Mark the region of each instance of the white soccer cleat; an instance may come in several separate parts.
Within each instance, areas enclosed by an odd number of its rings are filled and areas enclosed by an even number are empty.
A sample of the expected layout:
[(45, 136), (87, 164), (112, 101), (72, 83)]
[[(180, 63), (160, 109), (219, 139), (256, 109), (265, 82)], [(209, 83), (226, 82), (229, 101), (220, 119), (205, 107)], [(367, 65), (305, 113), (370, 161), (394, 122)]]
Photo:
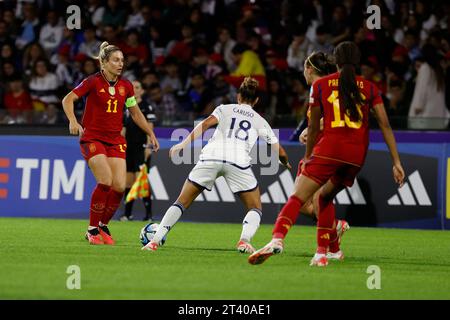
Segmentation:
[(323, 267), (328, 265), (328, 260), (326, 255), (324, 254), (320, 254), (316, 253), (312, 259), (310, 263), (310, 266), (314, 266)]
[(243, 240), (240, 240), (237, 245), (237, 250), (241, 253), (247, 253), (251, 254), (255, 252), (256, 251), (254, 247), (248, 242)]
[(148, 243), (148, 244), (141, 248), (141, 250), (154, 252), (155, 251), (158, 249), (158, 244), (156, 242), (152, 242), (152, 241)]
[(326, 254), (326, 258), (329, 260), (337, 260), (341, 261), (344, 260), (344, 253), (340, 250), (335, 253), (329, 252)]
[(274, 254), (278, 254), (282, 252), (283, 250), (283, 239), (272, 239), (267, 245), (253, 253), (253, 254), (249, 256), (248, 261), (249, 263), (254, 265), (256, 264), (260, 264), (267, 260), (268, 258)]
[(340, 245), (343, 236), (346, 231), (350, 229), (350, 227), (347, 221), (343, 220), (338, 220), (336, 227), (336, 230), (338, 238), (338, 242)]

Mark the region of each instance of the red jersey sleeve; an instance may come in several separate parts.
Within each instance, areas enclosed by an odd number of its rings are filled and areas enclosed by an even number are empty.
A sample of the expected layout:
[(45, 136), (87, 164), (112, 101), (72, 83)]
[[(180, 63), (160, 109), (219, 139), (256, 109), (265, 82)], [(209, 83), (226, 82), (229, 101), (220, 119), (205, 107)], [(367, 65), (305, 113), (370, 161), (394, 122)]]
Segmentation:
[(370, 107), (373, 107), (378, 104), (383, 104), (382, 95), (382, 93), (375, 84), (371, 83), (371, 99), (372, 103), (371, 103)]
[(309, 101), (309, 107), (316, 107), (320, 106), (320, 95), (318, 82), (320, 81), (315, 81), (311, 86), (310, 90)]
[(84, 96), (89, 93), (92, 87), (93, 81), (93, 77), (90, 76), (82, 81), (77, 87), (72, 90), (72, 92), (76, 94), (79, 98), (80, 97)]
[(127, 98), (133, 97), (135, 94), (133, 84), (129, 81), (127, 80), (128, 87), (128, 91)]

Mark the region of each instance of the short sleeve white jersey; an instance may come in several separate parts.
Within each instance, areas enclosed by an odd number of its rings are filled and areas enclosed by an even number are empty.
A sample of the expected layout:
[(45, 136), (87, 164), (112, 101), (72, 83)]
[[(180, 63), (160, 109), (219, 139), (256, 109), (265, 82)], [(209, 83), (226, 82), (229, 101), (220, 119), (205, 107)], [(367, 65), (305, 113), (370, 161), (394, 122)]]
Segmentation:
[(207, 144), (202, 150), (199, 160), (212, 160), (233, 163), (240, 166), (249, 166), (251, 162), (250, 153), (259, 136), (269, 144), (273, 144), (278, 143), (278, 139), (275, 135), (272, 129), (265, 119), (255, 112), (251, 106), (244, 104), (228, 104), (216, 107), (212, 114), (218, 121), (217, 127), (213, 135), (209, 140)]

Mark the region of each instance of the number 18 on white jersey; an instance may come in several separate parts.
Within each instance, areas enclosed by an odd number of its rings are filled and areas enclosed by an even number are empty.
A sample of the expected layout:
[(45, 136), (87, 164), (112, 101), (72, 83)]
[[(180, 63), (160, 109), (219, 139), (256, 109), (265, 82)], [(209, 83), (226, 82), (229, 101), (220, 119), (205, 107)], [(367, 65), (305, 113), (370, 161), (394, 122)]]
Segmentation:
[(273, 144), (278, 143), (278, 139), (275, 135), (272, 129), (265, 119), (255, 112), (251, 106), (244, 104), (228, 104), (219, 106), (213, 111), (212, 115), (218, 119), (218, 125), (213, 135), (201, 152), (200, 160), (213, 160), (233, 163), (245, 167), (250, 165), (251, 161), (250, 153), (259, 136), (269, 144)]

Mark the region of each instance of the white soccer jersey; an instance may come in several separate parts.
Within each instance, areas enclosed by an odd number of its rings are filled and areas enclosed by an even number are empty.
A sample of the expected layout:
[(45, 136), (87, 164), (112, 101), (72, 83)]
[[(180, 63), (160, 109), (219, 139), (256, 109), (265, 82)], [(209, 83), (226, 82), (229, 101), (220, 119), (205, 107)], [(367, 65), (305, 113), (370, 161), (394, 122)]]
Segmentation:
[(251, 161), (250, 153), (259, 136), (269, 144), (273, 144), (278, 143), (278, 139), (275, 135), (272, 129), (265, 119), (255, 112), (251, 106), (244, 104), (228, 104), (219, 106), (213, 111), (212, 115), (218, 119), (218, 125), (213, 135), (201, 152), (200, 160), (213, 160), (232, 163), (245, 167), (250, 165)]

